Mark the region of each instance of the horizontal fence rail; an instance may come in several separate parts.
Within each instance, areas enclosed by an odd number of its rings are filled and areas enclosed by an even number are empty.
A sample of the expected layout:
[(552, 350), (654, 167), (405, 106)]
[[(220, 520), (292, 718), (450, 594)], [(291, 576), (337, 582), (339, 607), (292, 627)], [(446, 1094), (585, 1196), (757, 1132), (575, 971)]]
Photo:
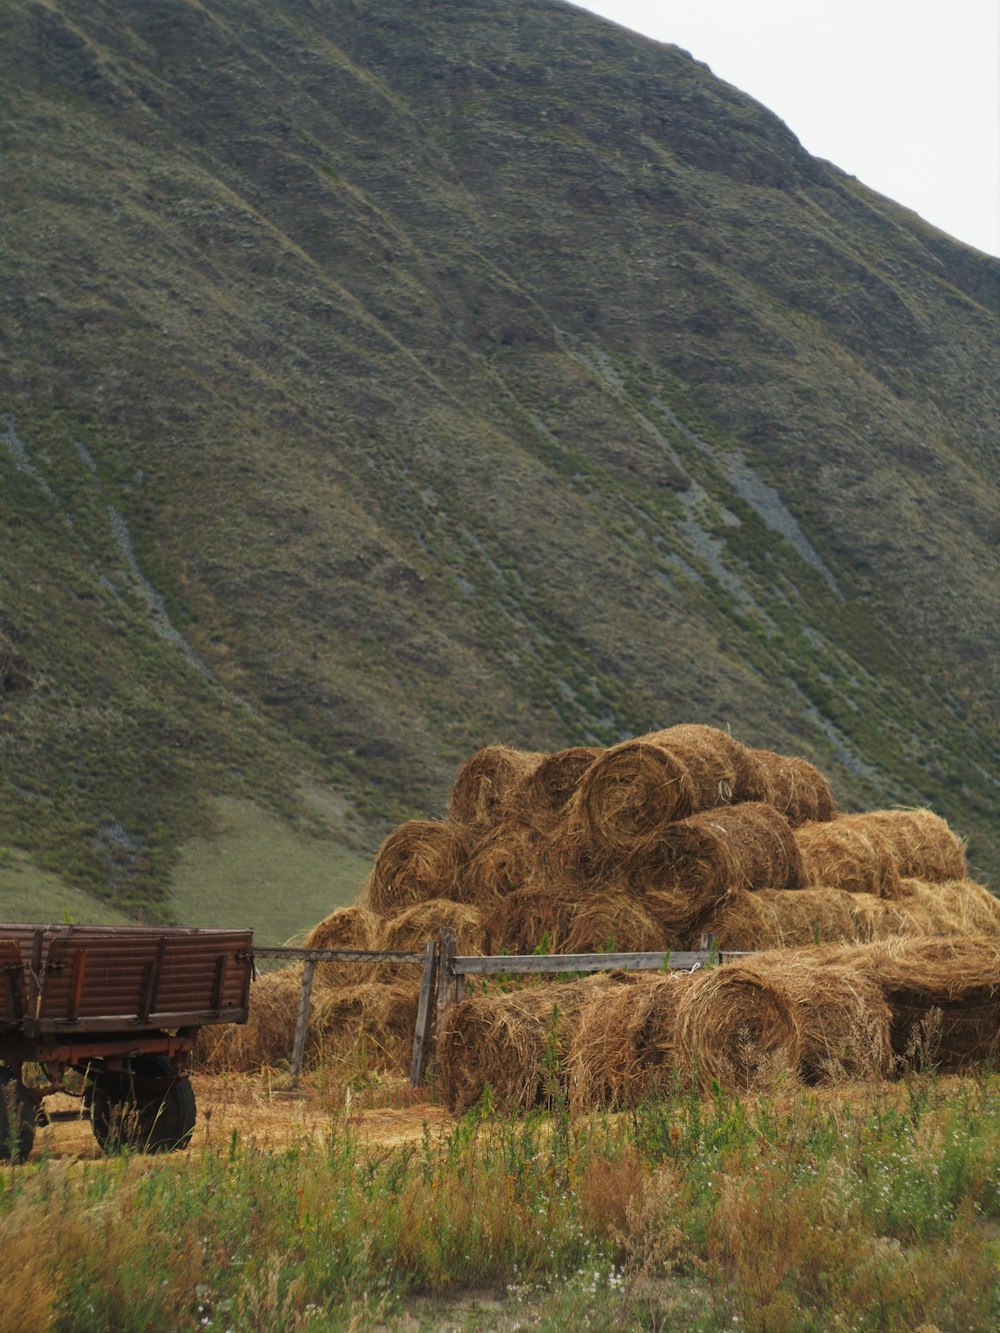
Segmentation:
[(424, 952), (405, 951), (312, 949), (281, 946), (272, 946), (260, 947), (254, 946), (253, 952), (255, 959), (265, 958), (291, 961), (318, 962), (354, 962), (377, 961), (415, 963), (422, 963), (424, 959)]
[(302, 961), (304, 965), (291, 1062), (290, 1092), (297, 1088), (302, 1070), (315, 967), (318, 963), (385, 962), (421, 965), (422, 971), (410, 1071), (410, 1086), (418, 1087), (423, 1079), (432, 1021), (439, 1026), (445, 1011), (464, 997), (466, 976), (535, 975), (588, 972), (657, 970), (692, 971), (744, 955), (742, 951), (715, 951), (710, 937), (703, 937), (703, 947), (692, 951), (486, 956), (457, 954), (457, 938), (453, 928), (443, 928), (437, 939), (429, 938), (423, 951), (402, 951), (298, 948), (286, 946), (254, 947), (254, 959), (270, 959), (290, 962)]
[(722, 954), (713, 955), (709, 950), (676, 952), (573, 954), (548, 955), (456, 956), (452, 959), (452, 968), (456, 975), (527, 974), (561, 972), (593, 972), (609, 970), (691, 970), (702, 967), (714, 958), (722, 959)]
[[(430, 940), (425, 951), (402, 951), (330, 949), (316, 949), (285, 946), (254, 947), (254, 959), (269, 959), (289, 962), (302, 961), (304, 965), (291, 1059), (289, 1091), (296, 1090), (302, 1072), (315, 969), (317, 963), (352, 962), (380, 962), (424, 964), (424, 972), (421, 987), (421, 1005), (425, 1004), (424, 997), (425, 987), (430, 995), (433, 988), (433, 975), (436, 952), (434, 941)], [(411, 1067), (412, 1083), (419, 1050), (419, 1078), (422, 1074), (425, 1056), (423, 1039), (417, 1039), (421, 1029), (421, 1010), (419, 1006)]]

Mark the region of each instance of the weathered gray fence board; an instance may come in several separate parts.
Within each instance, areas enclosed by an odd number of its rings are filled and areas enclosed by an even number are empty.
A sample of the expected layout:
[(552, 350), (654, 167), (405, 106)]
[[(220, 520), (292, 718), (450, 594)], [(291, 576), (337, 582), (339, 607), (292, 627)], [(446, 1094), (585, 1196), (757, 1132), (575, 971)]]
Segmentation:
[(455, 956), (451, 962), (454, 972), (461, 976), (479, 975), (577, 972), (613, 970), (651, 970), (655, 969), (688, 970), (703, 966), (716, 959), (722, 961), (724, 956), (706, 951), (669, 952), (494, 956)]

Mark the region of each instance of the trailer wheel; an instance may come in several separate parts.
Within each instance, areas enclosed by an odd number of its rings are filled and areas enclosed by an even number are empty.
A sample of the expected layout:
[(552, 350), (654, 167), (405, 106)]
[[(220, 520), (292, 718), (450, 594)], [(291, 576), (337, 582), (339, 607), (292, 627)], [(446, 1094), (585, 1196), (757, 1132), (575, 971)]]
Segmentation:
[(37, 1108), (25, 1085), (8, 1070), (0, 1068), (0, 1161), (11, 1162), (22, 1162), (30, 1155), (34, 1141)]
[(160, 1055), (140, 1055), (132, 1060), (128, 1069), (120, 1073), (101, 1070), (91, 1071), (88, 1093), (94, 1135), (105, 1153), (125, 1148), (143, 1152), (162, 1152), (185, 1148), (189, 1144), (195, 1124), (196, 1110), (194, 1091), (187, 1077), (178, 1075), (170, 1060)]

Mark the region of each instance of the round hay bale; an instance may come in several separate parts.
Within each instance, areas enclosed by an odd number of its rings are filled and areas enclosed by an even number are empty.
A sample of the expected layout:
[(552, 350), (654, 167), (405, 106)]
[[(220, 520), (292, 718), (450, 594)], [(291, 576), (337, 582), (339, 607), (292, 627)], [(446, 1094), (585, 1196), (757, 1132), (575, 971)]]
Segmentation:
[(789, 979), (789, 990), (798, 1007), (802, 1039), (801, 1074), (808, 1083), (834, 1083), (851, 1080), (880, 1081), (891, 1077), (894, 1067), (891, 1033), (891, 1011), (877, 982), (850, 967), (826, 966), (801, 976), (797, 984)]
[(418, 1003), (418, 986), (400, 981), (393, 983), (367, 982), (348, 987), (323, 992), (314, 1002), (312, 1023), (314, 1035), (312, 1055), (315, 1062), (327, 1068), (333, 1067), (347, 1073), (359, 1068), (396, 1073), (409, 1072)]
[(701, 929), (713, 936), (720, 950), (742, 951), (806, 946), (822, 942), (850, 942), (864, 937), (863, 929), (852, 910), (852, 896), (836, 889), (818, 887), (794, 891), (780, 890), (738, 891), (727, 897), (703, 923)]
[(653, 952), (669, 948), (664, 930), (639, 901), (631, 894), (619, 891), (605, 894), (593, 894), (576, 906), (561, 951), (566, 953), (621, 952)]
[(569, 1105), (574, 1112), (602, 1109), (625, 1110), (669, 1091), (679, 1075), (675, 1046), (676, 1011), (680, 997), (697, 974), (674, 972), (629, 977), (627, 981), (612, 985), (591, 1000), (582, 1011), (568, 1048)]
[[(251, 1072), (288, 1063), (291, 1056), (300, 1002), (303, 967), (299, 965), (265, 974), (251, 983), (248, 1022), (242, 1025), (232, 1024), (210, 1030), (202, 1029), (206, 1041), (198, 1053), (203, 1072)], [(314, 1025), (311, 1021), (307, 1028), (307, 1050), (313, 1046), (315, 1039)]]
[(565, 952), (565, 942), (570, 930), (575, 908), (574, 902), (564, 896), (564, 885), (536, 877), (521, 888), (498, 900), (483, 916), (484, 951), (489, 955), (514, 954), (529, 954), (540, 948), (547, 952)]
[(362, 898), (362, 905), (382, 917), (391, 916), (418, 902), (434, 898), (455, 898), (459, 890), (460, 875), (467, 855), (466, 832), (453, 823), (444, 821), (409, 820), (397, 827), (383, 842), (375, 858)]
[(926, 809), (913, 808), (876, 811), (850, 818), (862, 821), (872, 836), (880, 841), (887, 855), (892, 859), (899, 876), (929, 882), (945, 882), (965, 879), (968, 873), (964, 843), (941, 817)]
[(887, 899), (864, 893), (845, 893), (841, 890), (830, 890), (839, 894), (855, 922), (856, 927), (855, 938), (859, 943), (908, 936), (934, 934), (937, 929), (937, 914), (931, 919), (919, 907), (915, 908), (907, 898)]
[(609, 853), (608, 849), (596, 847), (588, 841), (572, 809), (576, 798), (571, 798), (570, 809), (564, 816), (535, 846), (535, 876), (563, 886), (563, 891), (574, 897), (582, 897), (593, 891), (599, 891), (610, 878), (620, 877), (623, 858), (621, 854)]
[(853, 893), (869, 893), (882, 898), (895, 899), (902, 895), (901, 878), (897, 863), (880, 831), (865, 814), (839, 816), (828, 822), (809, 822), (793, 830), (802, 858), (805, 884), (832, 887)]
[[(480, 955), (483, 951), (483, 931), (481, 914), (476, 907), (444, 899), (434, 899), (416, 904), (383, 923), (376, 945), (379, 950), (424, 953), (428, 938), (436, 937), (444, 927), (455, 929), (457, 953), (464, 955)], [(398, 962), (376, 963), (375, 980), (384, 983), (399, 981), (415, 987), (419, 987), (422, 964)]]
[(552, 982), (507, 993), (490, 993), (468, 997), (446, 1011), (436, 1040), (436, 1058), (441, 1094), (450, 1112), (462, 1111), (478, 1103), (488, 1085), (495, 1105), (504, 1110), (526, 1110), (559, 1094), (566, 1086), (565, 1060), (572, 1034), (580, 1014), (596, 988), (591, 982)]
[(737, 891), (765, 888), (796, 889), (802, 881), (802, 863), (793, 833), (784, 817), (765, 803), (744, 803), (703, 812), (667, 826), (654, 842), (647, 842), (628, 859), (627, 872), (630, 883), (643, 893), (645, 906), (667, 932), (692, 930), (709, 915), (726, 896)]
[(816, 767), (803, 758), (782, 755), (766, 749), (749, 748), (745, 783), (737, 792), (738, 799), (766, 802), (781, 812), (793, 827), (809, 821), (826, 821), (834, 818), (835, 804), (828, 781)]
[(506, 896), (522, 886), (531, 876), (540, 835), (524, 822), (516, 821), (508, 816), (502, 819), (475, 843), (461, 872), (462, 883), (461, 892), (463, 899), (484, 908), (500, 897)]
[(580, 828), (586, 843), (614, 854), (633, 852), (638, 844), (657, 835), (668, 823), (729, 802), (744, 773), (746, 750), (740, 743), (716, 728), (685, 724), (634, 739), (605, 750), (582, 775), (576, 792), (567, 805), (567, 813)]
[[(302, 948), (341, 950), (372, 950), (376, 948), (382, 920), (368, 908), (357, 904), (335, 910), (311, 929), (302, 944)], [(318, 987), (345, 986), (373, 979), (375, 964), (359, 962), (332, 962), (316, 964), (313, 983)]]
[(584, 773), (605, 751), (599, 747), (571, 747), (547, 755), (510, 794), (509, 809), (523, 819), (542, 830), (552, 827), (557, 821), (566, 804), (575, 792)]
[(679, 999), (674, 1042), (680, 1066), (708, 1091), (716, 1081), (724, 1088), (739, 1091), (763, 1091), (786, 1079), (796, 1077), (802, 1057), (802, 1032), (797, 1007), (784, 985), (748, 958), (694, 974), (697, 983), (686, 989)]
[(845, 959), (878, 982), (892, 1012), (892, 1046), (901, 1068), (930, 1065), (948, 1073), (980, 1061), (996, 1059), (1000, 1026), (1000, 941), (979, 936), (957, 936), (944, 938), (912, 938), (869, 944)]
[(926, 934), (943, 933), (954, 935), (978, 935), (988, 938), (1000, 939), (1000, 900), (983, 886), (968, 879), (929, 884), (921, 880), (903, 879), (903, 895), (898, 905), (908, 916), (934, 924), (921, 932)]
[(796, 1007), (801, 1039), (800, 1073), (807, 1083), (834, 1083), (849, 1080), (882, 1080), (892, 1076), (894, 1065), (891, 1038), (891, 1012), (878, 981), (857, 966), (851, 953), (844, 961), (831, 961), (829, 950), (814, 948), (805, 950), (781, 950), (754, 955), (753, 967), (783, 989)]
[(476, 751), (460, 768), (450, 794), (448, 809), (449, 817), (457, 824), (485, 828), (501, 816), (513, 792), (546, 756), (540, 753), (523, 751), (501, 744), (490, 744)]

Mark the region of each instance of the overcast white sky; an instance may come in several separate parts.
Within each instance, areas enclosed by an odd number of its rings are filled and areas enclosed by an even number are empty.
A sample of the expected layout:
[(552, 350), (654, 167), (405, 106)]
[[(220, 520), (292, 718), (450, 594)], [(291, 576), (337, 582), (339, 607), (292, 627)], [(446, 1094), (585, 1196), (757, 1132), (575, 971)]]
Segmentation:
[(661, 41), (674, 43), (709, 65), (716, 75), (746, 92), (780, 116), (812, 154), (827, 159), (881, 193), (910, 208), (937, 227), (991, 255), (1000, 255), (1000, 0), (572, 0), (576, 4)]

